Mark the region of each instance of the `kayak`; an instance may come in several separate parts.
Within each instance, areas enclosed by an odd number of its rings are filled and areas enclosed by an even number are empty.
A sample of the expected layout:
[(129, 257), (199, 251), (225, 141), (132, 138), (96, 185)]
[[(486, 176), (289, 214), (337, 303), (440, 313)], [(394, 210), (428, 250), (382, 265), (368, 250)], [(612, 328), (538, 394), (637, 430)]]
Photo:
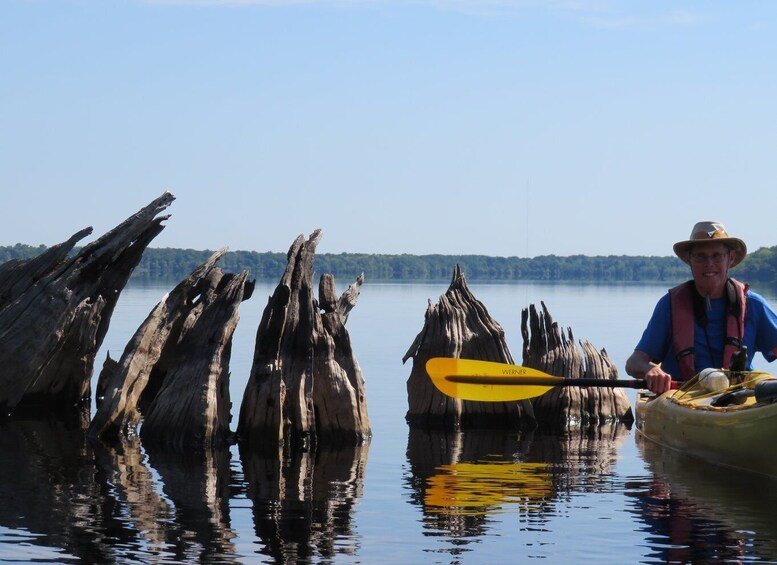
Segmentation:
[(712, 386), (698, 375), (676, 390), (671, 390), (657, 396), (646, 392), (639, 392), (635, 408), (637, 432), (653, 442), (721, 466), (777, 477), (777, 378), (767, 373), (758, 371), (731, 373), (724, 371), (716, 371), (718, 378), (722, 372), (727, 377)]

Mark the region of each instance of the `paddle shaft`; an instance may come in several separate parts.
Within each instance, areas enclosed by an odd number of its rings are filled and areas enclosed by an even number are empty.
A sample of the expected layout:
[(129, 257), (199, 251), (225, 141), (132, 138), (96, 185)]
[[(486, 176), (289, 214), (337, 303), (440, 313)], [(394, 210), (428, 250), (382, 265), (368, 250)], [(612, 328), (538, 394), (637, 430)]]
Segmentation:
[(455, 383), (489, 385), (505, 385), (548, 386), (553, 387), (564, 386), (620, 388), (629, 388), (642, 389), (647, 388), (647, 382), (643, 379), (616, 380), (612, 379), (580, 378), (573, 379), (557, 377), (522, 377), (500, 376), (496, 377), (469, 375), (446, 375), (445, 380)]

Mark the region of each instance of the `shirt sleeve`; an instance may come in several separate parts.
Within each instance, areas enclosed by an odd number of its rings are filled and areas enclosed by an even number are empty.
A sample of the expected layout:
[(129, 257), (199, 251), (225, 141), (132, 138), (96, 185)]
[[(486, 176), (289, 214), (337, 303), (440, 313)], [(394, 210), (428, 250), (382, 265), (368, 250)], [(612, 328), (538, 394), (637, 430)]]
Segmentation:
[(772, 351), (777, 345), (777, 314), (762, 296), (750, 290), (747, 295), (748, 305), (748, 309), (752, 308), (752, 312), (756, 326), (756, 349), (761, 352), (765, 359), (770, 362), (775, 361), (775, 357)]
[(667, 293), (659, 300), (654, 309), (653, 313), (643, 334), (635, 349), (643, 352), (649, 355), (654, 362), (663, 362), (671, 346), (671, 315), (669, 294)]

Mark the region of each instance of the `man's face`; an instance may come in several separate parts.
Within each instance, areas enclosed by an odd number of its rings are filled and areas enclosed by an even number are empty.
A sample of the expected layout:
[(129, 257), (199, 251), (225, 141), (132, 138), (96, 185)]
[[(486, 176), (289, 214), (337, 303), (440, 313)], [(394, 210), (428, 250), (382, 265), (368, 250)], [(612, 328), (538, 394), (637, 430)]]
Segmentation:
[(736, 257), (734, 252), (722, 243), (706, 243), (693, 246), (689, 256), (692, 273), (698, 289), (702, 295), (717, 297), (722, 293), (728, 274), (729, 268)]

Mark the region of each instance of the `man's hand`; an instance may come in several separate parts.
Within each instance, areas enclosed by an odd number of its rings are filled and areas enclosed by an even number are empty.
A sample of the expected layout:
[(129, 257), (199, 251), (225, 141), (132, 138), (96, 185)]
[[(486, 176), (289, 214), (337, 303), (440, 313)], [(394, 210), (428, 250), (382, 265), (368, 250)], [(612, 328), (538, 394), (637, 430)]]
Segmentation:
[(656, 394), (661, 394), (671, 389), (672, 385), (672, 379), (671, 375), (663, 371), (659, 365), (653, 365), (645, 374), (645, 378), (649, 390)]
[(650, 356), (643, 351), (635, 350), (626, 362), (626, 373), (635, 378), (643, 378), (646, 380), (648, 389), (656, 394), (661, 394), (672, 388), (672, 379), (671, 375), (662, 370), (661, 366), (651, 362)]

